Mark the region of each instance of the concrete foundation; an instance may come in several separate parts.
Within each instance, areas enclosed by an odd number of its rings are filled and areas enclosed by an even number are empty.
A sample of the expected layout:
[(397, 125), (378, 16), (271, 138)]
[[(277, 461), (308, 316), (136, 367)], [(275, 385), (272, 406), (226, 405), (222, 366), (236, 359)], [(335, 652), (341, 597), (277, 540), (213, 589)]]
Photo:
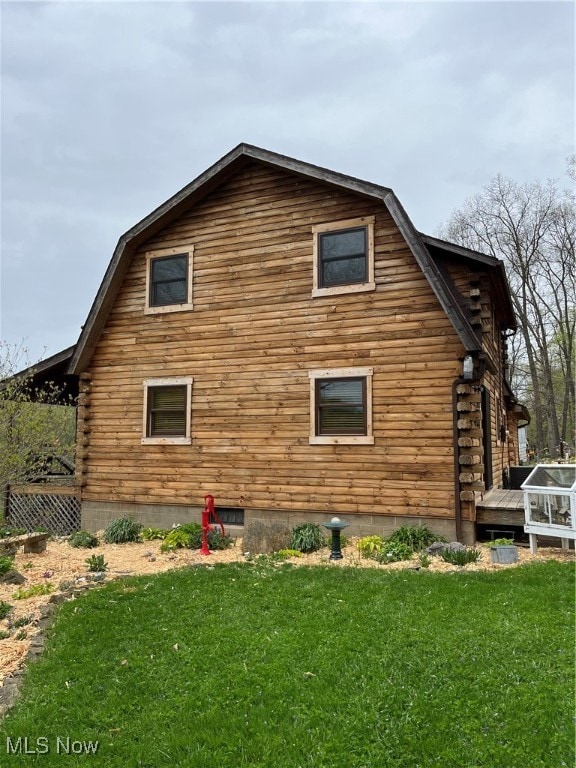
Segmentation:
[[(112, 520), (129, 515), (147, 527), (169, 528), (177, 524), (201, 521), (202, 507), (192, 506), (83, 501), (81, 521), (82, 528), (93, 532), (104, 529)], [(402, 525), (412, 525), (425, 524), (434, 532), (450, 540), (456, 540), (455, 523), (453, 519), (431, 518), (420, 516), (388, 516), (350, 513), (337, 515), (350, 524), (344, 531), (345, 535), (354, 536), (378, 535), (387, 537)], [(244, 526), (225, 525), (227, 532), (234, 536), (241, 536), (245, 527), (254, 522), (269, 523), (281, 523), (290, 528), (302, 522), (315, 522), (322, 524), (331, 520), (334, 515), (323, 512), (308, 511), (304, 512), (273, 510), (269, 511), (250, 509), (245, 509)], [(463, 544), (472, 545), (476, 540), (474, 523), (463, 521)]]

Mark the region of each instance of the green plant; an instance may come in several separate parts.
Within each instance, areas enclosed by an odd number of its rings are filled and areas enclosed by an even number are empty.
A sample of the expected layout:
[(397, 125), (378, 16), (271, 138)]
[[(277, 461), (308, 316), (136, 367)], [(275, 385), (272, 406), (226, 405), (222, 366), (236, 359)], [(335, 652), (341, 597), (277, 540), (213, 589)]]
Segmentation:
[(198, 523), (193, 522), (184, 524), (179, 527), (179, 530), (185, 531), (189, 536), (189, 542), (188, 546), (193, 549), (199, 549), (202, 545), (202, 526)]
[(480, 550), (472, 548), (466, 548), (461, 550), (446, 550), (440, 554), (441, 558), (446, 562), (459, 566), (463, 566), (469, 563), (476, 562), (481, 558), (481, 554)]
[(5, 574), (12, 569), (14, 558), (8, 554), (4, 556), (0, 556), (0, 576)]
[(386, 540), (383, 545), (381, 550), (375, 555), (375, 559), (380, 563), (388, 563), (412, 559), (413, 549), (407, 544), (390, 540)]
[(143, 527), (142, 524), (129, 517), (124, 517), (113, 520), (106, 528), (104, 534), (104, 539), (106, 543), (121, 543), (136, 542), (140, 540), (140, 533)]
[(107, 570), (108, 566), (103, 555), (93, 555), (85, 560), (85, 562), (88, 568), (89, 572), (102, 572)]
[(10, 632), (8, 631), (0, 630), (0, 640), (9, 638), (10, 636)]
[(69, 538), (68, 543), (75, 548), (93, 548), (99, 545), (99, 541), (97, 536), (85, 530), (75, 531)]
[(514, 546), (514, 540), (509, 538), (497, 538), (487, 544), (491, 547), (496, 546)]
[(12, 622), (12, 628), (20, 628), (29, 625), (32, 621), (32, 616), (28, 615), (25, 615), (20, 617)]
[(164, 539), (160, 548), (162, 552), (173, 551), (180, 548), (191, 548), (191, 534), (186, 530), (180, 527), (171, 530)]
[[(168, 533), (161, 546), (161, 551), (173, 551), (174, 549), (183, 548), (200, 549), (202, 546), (202, 526), (198, 523), (193, 522), (181, 525), (173, 529)], [(226, 534), (223, 534), (219, 528), (210, 527), (207, 536), (207, 541), (209, 549), (214, 550), (222, 550), (228, 548), (232, 543), (232, 538)]]
[(48, 583), (34, 585), (26, 588), (20, 588), (13, 594), (13, 598), (17, 600), (27, 599), (33, 597), (50, 594), (53, 589), (53, 585), (49, 583)]
[(432, 561), (430, 556), (426, 553), (425, 552), (421, 552), (418, 557), (420, 566), (424, 568), (428, 568), (431, 564)]
[(292, 528), (291, 537), (290, 548), (299, 550), (304, 553), (310, 553), (319, 550), (323, 544), (323, 538), (321, 529), (319, 525), (315, 523), (306, 522), (297, 525)]
[(214, 550), (222, 550), (226, 549), (232, 545), (233, 541), (232, 537), (226, 534), (223, 534), (219, 528), (213, 528), (208, 531), (207, 537), (209, 549)]
[(155, 540), (164, 540), (170, 532), (168, 529), (162, 529), (150, 527), (144, 527), (141, 532), (141, 536), (142, 540), (146, 541)]
[(12, 610), (12, 606), (8, 603), (4, 601), (0, 601), (0, 620), (6, 618), (6, 617), (10, 612)]
[(371, 535), (360, 538), (357, 543), (357, 547), (362, 557), (367, 558), (375, 558), (378, 553), (381, 552), (385, 542), (384, 538), (378, 535)]
[(0, 539), (5, 538), (9, 538), (25, 534), (26, 530), (23, 528), (5, 526), (0, 528)]
[(303, 553), (299, 550), (293, 549), (280, 549), (276, 554), (285, 559), (292, 557), (302, 557)]
[(420, 525), (403, 525), (395, 531), (388, 537), (388, 541), (407, 545), (415, 552), (421, 551), (436, 541), (445, 541), (444, 537), (441, 537), (432, 532), (425, 524)]
[(26, 630), (24, 629), (20, 629), (20, 631), (16, 633), (15, 638), (17, 640), (22, 640), (26, 639), (28, 635)]

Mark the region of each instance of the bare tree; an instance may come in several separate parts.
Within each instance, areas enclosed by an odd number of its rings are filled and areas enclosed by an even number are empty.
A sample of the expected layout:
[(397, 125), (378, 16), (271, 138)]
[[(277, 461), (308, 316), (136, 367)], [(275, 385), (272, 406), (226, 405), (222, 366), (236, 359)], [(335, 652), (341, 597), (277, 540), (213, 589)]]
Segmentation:
[(512, 344), (512, 383), (520, 396), (529, 401), (533, 419), (534, 440), (539, 454), (557, 455), (560, 440), (572, 442), (574, 425), (574, 366), (576, 313), (575, 309), (576, 283), (574, 248), (576, 237), (576, 220), (573, 192), (560, 190), (556, 181), (520, 185), (498, 174), (478, 195), (467, 200), (462, 209), (455, 211), (441, 233), (446, 238), (502, 259), (506, 266), (513, 302), (520, 326), (520, 332)]

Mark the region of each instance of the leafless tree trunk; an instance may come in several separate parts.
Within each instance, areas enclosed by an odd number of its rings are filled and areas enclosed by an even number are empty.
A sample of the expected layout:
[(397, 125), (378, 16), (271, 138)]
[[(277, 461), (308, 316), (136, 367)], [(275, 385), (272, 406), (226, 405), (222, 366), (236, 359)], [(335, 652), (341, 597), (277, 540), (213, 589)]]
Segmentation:
[(523, 383), (516, 375), (528, 370), (530, 387), (523, 393), (531, 402), (536, 449), (539, 454), (557, 455), (561, 439), (573, 444), (574, 412), (574, 366), (576, 313), (575, 309), (576, 283), (574, 253), (576, 234), (574, 195), (567, 191), (560, 192), (555, 181), (522, 185), (498, 175), (481, 193), (467, 200), (463, 208), (454, 212), (442, 233), (444, 237), (503, 260), (506, 266), (514, 306), (520, 326), (521, 343), (514, 342), (513, 386)]

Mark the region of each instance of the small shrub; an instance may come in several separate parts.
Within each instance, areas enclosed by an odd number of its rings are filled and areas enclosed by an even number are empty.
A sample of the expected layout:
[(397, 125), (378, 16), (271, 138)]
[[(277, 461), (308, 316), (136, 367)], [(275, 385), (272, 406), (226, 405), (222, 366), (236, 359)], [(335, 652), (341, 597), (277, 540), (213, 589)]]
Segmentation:
[(406, 560), (410, 560), (413, 554), (413, 549), (408, 544), (388, 540), (384, 542), (381, 550), (376, 554), (375, 559), (380, 563), (385, 563), (396, 562)]
[(2, 631), (4, 630), (0, 631), (0, 640), (9, 638), (10, 636), (10, 632), (8, 631)]
[(26, 630), (25, 629), (21, 629), (16, 633), (15, 638), (17, 640), (22, 640), (26, 639), (28, 635)]
[(362, 557), (367, 558), (375, 558), (379, 552), (381, 552), (385, 542), (382, 536), (376, 535), (371, 535), (360, 538), (357, 543), (357, 547)]
[(441, 553), (441, 558), (446, 562), (459, 566), (463, 566), (469, 563), (476, 562), (481, 558), (481, 551), (473, 548), (467, 548), (460, 550), (447, 550)]
[(208, 537), (207, 535), (209, 549), (214, 550), (224, 550), (228, 548), (233, 544), (233, 538), (226, 534), (222, 534), (221, 529), (217, 528), (213, 528), (208, 531)]
[(103, 555), (93, 555), (85, 560), (89, 572), (102, 572), (107, 570), (108, 566)]
[(49, 583), (48, 583), (34, 585), (26, 588), (20, 588), (13, 594), (13, 598), (17, 600), (27, 599), (33, 597), (50, 594), (53, 589), (53, 585)]
[(5, 574), (12, 569), (14, 559), (11, 555), (0, 556), (0, 576)]
[(12, 609), (12, 606), (8, 603), (4, 601), (0, 601), (0, 620), (4, 619), (9, 614)]
[(161, 551), (164, 552), (173, 551), (180, 548), (191, 548), (191, 534), (186, 530), (180, 527), (171, 530), (163, 541), (161, 547)]
[(242, 544), (244, 552), (248, 552), (252, 554), (267, 554), (291, 547), (290, 540), (291, 536), (289, 528), (280, 523), (272, 523), (268, 524), (260, 521), (256, 521), (247, 524), (245, 528)]
[[(181, 525), (171, 530), (166, 537), (161, 547), (161, 551), (171, 551), (178, 548), (183, 548), (200, 549), (202, 546), (202, 537), (203, 533), (201, 524), (193, 522)], [(216, 550), (222, 550), (228, 548), (232, 543), (232, 538), (224, 533), (223, 535), (219, 528), (210, 527), (207, 536), (207, 541), (209, 549)]]
[(423, 550), (435, 541), (444, 541), (444, 538), (436, 535), (425, 525), (403, 525), (388, 537), (388, 541), (396, 543), (400, 543), (409, 546), (413, 552), (418, 552)]
[(164, 540), (170, 532), (168, 529), (161, 529), (150, 527), (145, 527), (141, 532), (141, 536), (142, 540), (146, 541), (155, 540)]
[(71, 547), (78, 548), (93, 548), (99, 545), (99, 541), (97, 536), (85, 530), (75, 531), (69, 538), (68, 542)]
[(140, 534), (143, 527), (142, 524), (129, 517), (114, 519), (107, 527), (104, 533), (104, 539), (106, 543), (121, 543), (136, 542), (140, 540)]
[(198, 523), (192, 522), (181, 525), (178, 529), (185, 531), (189, 536), (189, 542), (188, 546), (192, 549), (200, 549), (202, 545), (202, 526)]
[(488, 546), (514, 546), (514, 540), (507, 538), (498, 538), (488, 543)]
[(321, 529), (318, 524), (308, 522), (299, 524), (293, 527), (291, 534), (290, 548), (299, 550), (304, 553), (309, 553), (314, 552), (322, 548), (323, 544), (323, 538)]

